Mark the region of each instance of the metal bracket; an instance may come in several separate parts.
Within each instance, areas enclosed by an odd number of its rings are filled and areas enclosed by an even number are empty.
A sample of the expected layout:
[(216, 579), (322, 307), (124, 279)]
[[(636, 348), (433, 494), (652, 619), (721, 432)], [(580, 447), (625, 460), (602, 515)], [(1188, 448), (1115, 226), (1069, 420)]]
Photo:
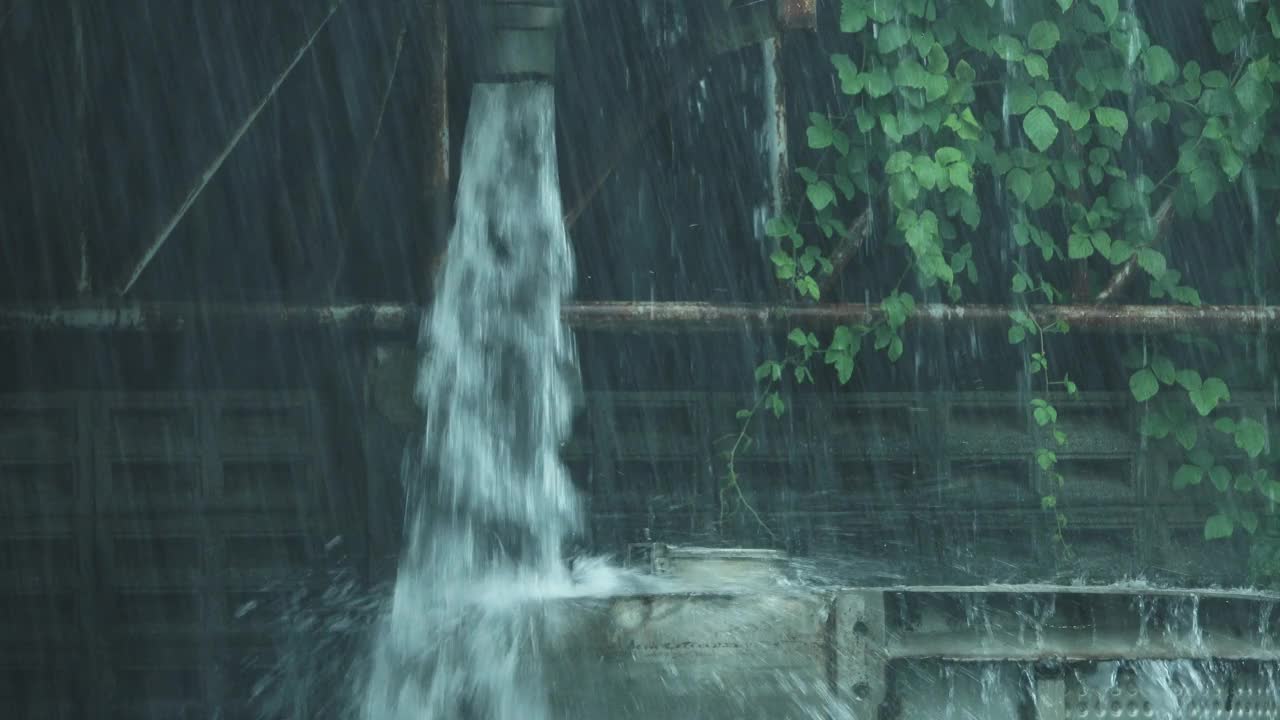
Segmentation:
[(885, 610), (883, 592), (842, 591), (836, 594), (832, 605), (833, 643), (834, 651), (829, 663), (833, 693), (855, 711), (855, 717), (874, 718), (885, 699), (887, 686), (886, 675), (887, 662)]

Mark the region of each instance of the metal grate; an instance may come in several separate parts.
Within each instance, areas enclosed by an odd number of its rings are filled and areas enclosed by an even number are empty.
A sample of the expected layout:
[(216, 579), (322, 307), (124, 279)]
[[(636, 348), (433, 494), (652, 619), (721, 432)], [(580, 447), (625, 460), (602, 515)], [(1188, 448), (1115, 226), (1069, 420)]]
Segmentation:
[(235, 610), (269, 585), (278, 593), (312, 569), (335, 538), (349, 539), (342, 549), (358, 563), (364, 518), (335, 491), (316, 426), (314, 397), (304, 393), (86, 394), (0, 396), (0, 638), (0, 718), (211, 717), (232, 697), (246, 696), (250, 688), (229, 688), (221, 668), (245, 654), (241, 636), (261, 644), (264, 628), (240, 618)]
[(1280, 688), (1260, 669), (1254, 668), (1231, 674), (1227, 682), (1215, 682), (1193, 671), (1190, 677), (1165, 667), (1153, 671), (1144, 684), (1135, 674), (1125, 674), (1105, 688), (1093, 688), (1081, 685), (1078, 680), (1068, 686), (1065, 698), (1065, 718), (1081, 720), (1135, 718), (1151, 718), (1159, 720), (1248, 720), (1280, 717)]
[[(701, 542), (718, 531), (718, 542), (747, 545), (769, 542), (812, 553), (849, 553), (848, 537), (878, 534), (903, 550), (894, 557), (937, 568), (938, 576), (917, 576), (920, 582), (957, 582), (968, 576), (988, 579), (994, 567), (1009, 581), (1039, 577), (1056, 566), (1049, 521), (1039, 502), (1053, 483), (1032, 459), (1035, 447), (1054, 444), (1031, 420), (1025, 398), (1015, 393), (862, 393), (830, 397), (805, 393), (788, 398), (788, 412), (779, 420), (764, 411), (736, 456), (744, 496), (770, 527), (767, 533), (730, 493), (723, 513), (718, 490), (725, 470), (723, 438), (737, 436), (736, 410), (754, 405), (755, 397), (722, 393), (657, 394), (600, 392), (587, 394), (591, 433), (577, 436), (565, 451), (590, 495), (594, 543), (601, 552), (621, 552), (628, 542)], [(1093, 580), (1115, 580), (1141, 575), (1180, 582), (1243, 583), (1247, 578), (1243, 547), (1222, 543), (1207, 547), (1202, 539), (1205, 499), (1169, 487), (1173, 460), (1139, 442), (1137, 408), (1126, 393), (1087, 393), (1075, 398), (1055, 398), (1060, 426), (1068, 432), (1069, 444), (1055, 449), (1067, 485), (1056, 493), (1070, 523), (1066, 533), (1078, 559), (1062, 572)], [(1261, 407), (1268, 398), (1241, 395), (1238, 402)], [(899, 512), (910, 517), (907, 525), (894, 519)]]

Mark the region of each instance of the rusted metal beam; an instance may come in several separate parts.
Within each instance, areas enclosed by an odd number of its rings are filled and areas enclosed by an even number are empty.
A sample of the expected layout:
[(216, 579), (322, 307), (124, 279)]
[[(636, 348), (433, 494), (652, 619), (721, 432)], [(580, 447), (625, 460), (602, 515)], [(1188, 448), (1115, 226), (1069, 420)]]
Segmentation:
[(296, 67), (307, 54), (345, 0), (335, 0), (326, 15), (298, 49), (283, 70), (275, 79), (265, 94), (246, 116), (226, 144), (199, 176), (183, 201), (153, 239), (143, 248), (139, 257), (129, 263), (128, 273), (121, 280), (117, 287), (118, 295), (127, 294), (164, 244), (232, 153)]
[[(0, 306), (0, 331), (177, 331), (192, 327), (219, 326), (260, 326), (382, 334), (416, 334), (423, 309), (413, 304), (377, 303), (320, 306), (265, 304), (154, 304), (117, 305), (87, 304), (60, 306)], [(846, 324), (872, 324), (884, 316), (878, 304), (833, 304), (808, 306), (669, 302), (588, 302), (567, 304), (562, 311), (565, 322), (578, 330), (609, 332), (661, 332), (698, 333), (755, 330), (775, 331), (797, 326), (820, 328)], [(1043, 326), (1061, 319), (1080, 332), (1122, 334), (1159, 334), (1196, 333), (1209, 335), (1271, 333), (1280, 330), (1280, 306), (1068, 305), (1030, 307), (1025, 310)], [(910, 322), (931, 326), (1005, 327), (1010, 324), (1010, 306), (929, 304), (919, 306)]]
[(862, 250), (871, 232), (872, 210), (869, 206), (858, 217), (845, 233), (841, 234), (839, 240), (830, 253), (830, 261), (832, 265), (832, 272), (819, 281), (820, 293), (822, 297), (829, 297), (830, 290), (835, 286), (846, 267), (855, 255)]
[(156, 303), (116, 305), (84, 305), (53, 307), (0, 307), (0, 331), (45, 331), (170, 332), (207, 326), (246, 326), (295, 327), (301, 329), (325, 329), (382, 333), (404, 333), (416, 329), (421, 310), (417, 306), (404, 304), (364, 304), (321, 306), (290, 306), (274, 304), (211, 304)]
[[(701, 303), (587, 303), (565, 307), (565, 319), (576, 328), (596, 330), (642, 328), (648, 331), (665, 330), (688, 332), (700, 330), (781, 329), (791, 326), (831, 327), (842, 324), (870, 324), (884, 317), (879, 305), (857, 304), (833, 304), (804, 306), (720, 305)], [(1043, 326), (1064, 319), (1074, 330), (1097, 333), (1166, 334), (1190, 332), (1210, 334), (1273, 332), (1280, 326), (1280, 306), (1218, 306), (1132, 305), (1128, 306), (1066, 305), (1062, 306), (1032, 306), (1025, 310)], [(1009, 326), (1011, 306), (930, 304), (919, 306), (911, 321), (931, 325)]]
[(420, 281), (417, 297), (424, 302), (430, 297), (438, 267), (442, 264), (452, 220), (453, 208), (450, 109), (449, 101), (450, 41), (447, 0), (425, 0), (430, 23), (430, 41), (427, 51), (427, 63), (429, 70), (426, 89), (427, 103), (424, 120), (427, 124), (428, 142), (425, 163), (425, 193), (432, 220), (430, 237), (418, 243), (417, 259)]

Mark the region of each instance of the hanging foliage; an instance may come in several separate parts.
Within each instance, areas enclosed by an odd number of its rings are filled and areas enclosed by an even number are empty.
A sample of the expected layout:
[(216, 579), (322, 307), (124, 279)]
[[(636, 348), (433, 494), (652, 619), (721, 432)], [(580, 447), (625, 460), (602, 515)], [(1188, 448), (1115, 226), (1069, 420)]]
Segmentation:
[[(1011, 306), (1007, 341), (1023, 351), (1034, 391), (1028, 411), (1042, 432), (1033, 459), (1048, 480), (1040, 505), (1055, 518), (1055, 537), (1066, 552), (1057, 452), (1072, 441), (1058, 423), (1058, 405), (1076, 396), (1079, 388), (1050, 355), (1045, 337), (1071, 331), (1066, 322), (1035, 319), (1019, 306), (1062, 303), (1064, 277), (1103, 289), (1087, 300), (1107, 301), (1120, 292), (1146, 290), (1152, 302), (1200, 305), (1201, 299), (1163, 240), (1171, 221), (1212, 223), (1228, 196), (1244, 187), (1256, 212), (1280, 187), (1280, 133), (1276, 95), (1280, 66), (1280, 10), (1270, 1), (1211, 0), (1203, 4), (1205, 41), (1195, 57), (1184, 57), (1148, 30), (1131, 5), (1110, 0), (844, 0), (839, 5), (840, 48), (829, 56), (836, 103), (829, 111), (809, 113), (806, 140), (814, 161), (795, 170), (805, 189), (797, 208), (766, 223), (775, 277), (804, 301), (818, 301), (833, 268), (831, 250), (867, 226), (866, 213), (881, 217), (881, 245), (900, 260), (901, 278), (882, 296), (883, 319), (871, 325), (841, 326), (823, 338), (803, 327), (791, 330), (787, 357), (762, 363), (755, 374), (762, 387), (756, 407), (739, 413), (744, 429), (727, 453), (726, 490), (744, 504), (734, 460), (760, 408), (780, 417), (787, 409), (781, 390), (789, 383), (807, 383), (826, 365), (840, 384), (854, 383), (861, 354), (883, 351), (892, 362), (911, 351), (901, 332), (921, 300), (961, 302), (970, 290), (1004, 286)], [(1243, 533), (1254, 536), (1254, 576), (1261, 580), (1280, 578), (1280, 485), (1261, 411), (1232, 406), (1228, 367), (1211, 364), (1218, 348), (1202, 338), (1149, 341), (1125, 358), (1132, 398), (1143, 407), (1140, 432), (1152, 445), (1169, 447), (1183, 457), (1170, 481), (1175, 489), (1212, 486), (1213, 505), (1205, 508), (1204, 538), (1211, 541)], [(1199, 347), (1209, 359), (1203, 367), (1180, 367), (1175, 344)], [(1175, 137), (1176, 153), (1151, 137)], [(983, 252), (982, 244), (999, 244), (1004, 252)], [(980, 258), (1011, 257), (995, 265)]]

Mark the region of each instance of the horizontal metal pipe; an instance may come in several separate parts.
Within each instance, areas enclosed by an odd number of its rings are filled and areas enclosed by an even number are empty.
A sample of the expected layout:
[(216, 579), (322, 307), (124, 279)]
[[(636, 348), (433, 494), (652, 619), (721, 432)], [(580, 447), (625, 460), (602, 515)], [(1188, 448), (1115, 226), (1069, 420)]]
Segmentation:
[[(382, 303), (315, 305), (196, 303), (103, 304), (86, 303), (54, 306), (0, 306), (0, 331), (176, 331), (194, 327), (279, 326), (307, 330), (327, 330), (381, 334), (416, 334), (423, 309), (413, 304)], [(574, 329), (609, 332), (666, 332), (695, 333), (755, 330), (783, 330), (791, 326), (820, 328), (846, 324), (870, 324), (884, 316), (878, 305), (836, 304), (801, 306), (750, 304), (716, 304), (692, 302), (587, 302), (567, 304), (562, 311), (565, 321)], [(1064, 319), (1074, 331), (1122, 334), (1169, 334), (1173, 333), (1238, 334), (1271, 333), (1280, 328), (1280, 306), (1065, 305), (1026, 307), (1026, 311), (1042, 325)], [(910, 322), (933, 326), (1004, 327), (1010, 325), (1011, 306), (926, 304), (918, 307)]]

